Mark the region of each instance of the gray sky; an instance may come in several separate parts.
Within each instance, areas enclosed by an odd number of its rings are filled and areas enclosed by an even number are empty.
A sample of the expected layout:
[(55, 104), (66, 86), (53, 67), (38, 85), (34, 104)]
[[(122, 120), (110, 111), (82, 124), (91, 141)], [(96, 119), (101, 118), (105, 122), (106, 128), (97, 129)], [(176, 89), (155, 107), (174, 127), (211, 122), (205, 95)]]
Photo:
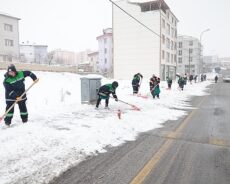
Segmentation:
[[(30, 43), (45, 44), (49, 45), (49, 50), (59, 48), (75, 51), (85, 50), (86, 48), (97, 49), (97, 44), (96, 37), (102, 34), (102, 28), (112, 27), (112, 15), (111, 3), (107, 0), (0, 0), (0, 12), (4, 12), (20, 18), (20, 42), (30, 41)], [(217, 54), (222, 57), (230, 56), (228, 44), (230, 41), (230, 25), (228, 21), (230, 18), (230, 13), (229, 9), (230, 5), (230, 0), (165, 0), (179, 20), (178, 29), (178, 34), (193, 36), (199, 38), (202, 31), (208, 28), (212, 29), (203, 35), (202, 42), (204, 46), (204, 54)]]

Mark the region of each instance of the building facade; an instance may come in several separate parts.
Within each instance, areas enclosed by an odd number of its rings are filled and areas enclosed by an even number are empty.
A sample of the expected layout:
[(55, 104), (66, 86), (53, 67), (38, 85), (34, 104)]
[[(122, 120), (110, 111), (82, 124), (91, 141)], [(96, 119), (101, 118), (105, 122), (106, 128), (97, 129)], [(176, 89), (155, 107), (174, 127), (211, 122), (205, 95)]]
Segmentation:
[(178, 36), (177, 51), (178, 52), (177, 55), (178, 56), (177, 63), (177, 73), (179, 73), (181, 75), (187, 74), (198, 75), (202, 73), (202, 69), (203, 65), (201, 62), (202, 54), (201, 45), (199, 39), (196, 38), (191, 36)]
[(174, 78), (176, 74), (177, 46), (176, 48), (177, 40), (177, 26), (178, 20), (167, 5), (164, 0), (149, 0), (147, 1), (129, 0), (121, 1), (115, 3), (125, 10), (143, 24), (147, 26), (150, 30), (140, 24), (129, 16), (116, 6), (113, 4), (113, 31), (114, 53), (114, 77), (120, 79), (131, 79), (135, 73), (141, 72), (145, 77), (149, 78), (154, 74), (164, 79), (168, 76)]
[(29, 63), (46, 64), (48, 63), (48, 54), (47, 50), (48, 46), (47, 45), (43, 45), (27, 44), (20, 44), (20, 61), (22, 62)]
[(219, 58), (218, 61), (220, 62), (218, 62), (222, 68), (229, 70), (230, 68), (230, 57), (225, 57), (223, 58)]
[(89, 58), (88, 54), (89, 54), (93, 52), (89, 49), (84, 50), (86, 51), (81, 51), (76, 53), (76, 60), (77, 64), (80, 64), (89, 63)]
[(204, 56), (203, 59), (203, 69), (204, 73), (211, 72), (217, 67), (221, 67), (221, 66), (218, 55), (214, 55), (210, 56)]
[(113, 37), (112, 28), (108, 28), (103, 30), (103, 35), (101, 35), (97, 37), (99, 50), (98, 60), (99, 64), (99, 73), (107, 77), (113, 77)]
[(54, 50), (50, 52), (49, 51), (48, 58), (48, 62), (51, 66), (51, 64), (64, 65), (76, 66), (77, 64), (76, 57), (76, 53), (69, 51), (59, 49), (55, 49), (57, 50)]
[(93, 52), (88, 54), (90, 64), (92, 67), (92, 72), (96, 73), (100, 73), (99, 67), (100, 69), (99, 64), (99, 52)]
[(19, 18), (15, 17), (2, 13), (0, 13), (0, 61), (4, 61), (9, 62), (19, 61)]

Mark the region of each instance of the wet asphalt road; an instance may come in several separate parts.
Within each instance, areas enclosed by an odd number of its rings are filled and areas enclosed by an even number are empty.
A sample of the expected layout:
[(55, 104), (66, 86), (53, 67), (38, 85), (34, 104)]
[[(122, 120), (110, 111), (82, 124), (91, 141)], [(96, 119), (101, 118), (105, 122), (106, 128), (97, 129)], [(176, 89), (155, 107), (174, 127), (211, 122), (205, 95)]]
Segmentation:
[(220, 83), (212, 85), (208, 91), (210, 95), (203, 97), (197, 97), (191, 100), (192, 105), (197, 108), (188, 111), (189, 115), (176, 121), (167, 122), (163, 128), (154, 130), (140, 135), (138, 139), (134, 142), (128, 142), (121, 146), (114, 148), (109, 148), (107, 153), (100, 154), (95, 157), (90, 157), (85, 161), (81, 162), (78, 166), (72, 168), (50, 183), (55, 184), (122, 184), (130, 183), (133, 184), (139, 183), (152, 184), (230, 184), (230, 83)]

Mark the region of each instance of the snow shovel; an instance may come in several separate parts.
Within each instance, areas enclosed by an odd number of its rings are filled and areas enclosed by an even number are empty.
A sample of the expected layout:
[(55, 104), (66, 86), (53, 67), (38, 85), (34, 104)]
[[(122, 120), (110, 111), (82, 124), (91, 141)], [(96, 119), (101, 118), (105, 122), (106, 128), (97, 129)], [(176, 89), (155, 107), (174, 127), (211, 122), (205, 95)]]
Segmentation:
[(139, 111), (142, 110), (138, 107), (132, 104), (125, 102), (121, 100), (117, 100), (120, 102), (130, 106), (135, 110)]
[(33, 85), (37, 83), (39, 79), (36, 79), (25, 91), (21, 96), (20, 96), (19, 100), (15, 100), (15, 101), (6, 111), (0, 118), (0, 124), (2, 120), (8, 113), (15, 105), (16, 103), (20, 101), (20, 97), (21, 98), (33, 87)]

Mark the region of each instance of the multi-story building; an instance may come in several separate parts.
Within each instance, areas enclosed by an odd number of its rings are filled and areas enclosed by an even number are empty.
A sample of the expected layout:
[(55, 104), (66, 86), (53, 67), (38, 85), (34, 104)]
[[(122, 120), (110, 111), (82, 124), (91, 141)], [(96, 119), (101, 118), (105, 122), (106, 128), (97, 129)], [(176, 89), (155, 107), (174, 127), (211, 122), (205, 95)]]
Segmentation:
[(101, 35), (97, 37), (99, 49), (99, 54), (98, 58), (99, 62), (99, 72), (103, 75), (107, 77), (112, 77), (113, 75), (113, 35), (111, 27), (103, 30), (103, 35)]
[(6, 61), (11, 62), (20, 60), (19, 59), (19, 21), (20, 19), (16, 17), (2, 13), (0, 13), (0, 61)]
[(22, 62), (29, 63), (46, 64), (48, 61), (48, 55), (47, 50), (48, 46), (46, 45), (27, 44), (22, 43), (24, 44), (20, 44), (20, 61)]
[(178, 52), (177, 55), (178, 56), (177, 63), (177, 73), (184, 75), (185, 73), (189, 75), (190, 74), (196, 75), (201, 74), (203, 70), (202, 69), (203, 65), (201, 62), (202, 54), (201, 45), (199, 39), (196, 38), (191, 36), (178, 36), (177, 51)]
[(86, 51), (81, 51), (76, 53), (76, 60), (77, 64), (83, 64), (89, 62), (89, 59), (88, 54), (92, 53), (93, 52), (89, 49), (84, 50)]
[(116, 6), (113, 4), (113, 31), (114, 53), (114, 77), (120, 79), (131, 79), (134, 74), (138, 72), (142, 73), (145, 77), (149, 78), (154, 74), (164, 79), (168, 76), (174, 78), (176, 73), (177, 35), (177, 26), (178, 20), (164, 0), (149, 0), (145, 1), (131, 0), (125, 0), (123, 1), (114, 2), (119, 6), (126, 11), (145, 26), (142, 25), (128, 15)]
[(50, 64), (67, 65), (75, 66), (77, 65), (76, 58), (76, 53), (69, 51), (58, 49), (55, 50), (50, 52), (49, 53), (48, 59), (49, 57), (48, 62)]
[(92, 67), (92, 71), (96, 73), (97, 73), (101, 72), (99, 70), (99, 52), (93, 52), (88, 54), (90, 64)]
[(226, 57), (224, 58), (219, 58), (218, 60), (220, 64), (220, 66), (224, 68), (229, 70), (230, 68), (230, 57)]
[(204, 73), (211, 72), (217, 67), (220, 67), (221, 66), (219, 60), (218, 55), (214, 55), (212, 56), (204, 56), (203, 59), (203, 71)]

